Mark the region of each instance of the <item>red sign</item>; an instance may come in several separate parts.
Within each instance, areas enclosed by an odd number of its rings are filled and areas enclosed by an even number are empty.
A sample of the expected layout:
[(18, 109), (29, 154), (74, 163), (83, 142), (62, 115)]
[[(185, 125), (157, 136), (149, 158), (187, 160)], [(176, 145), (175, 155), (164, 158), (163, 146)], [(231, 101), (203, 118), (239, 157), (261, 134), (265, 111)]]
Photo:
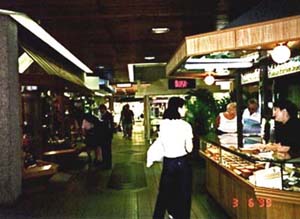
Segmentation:
[(195, 88), (195, 79), (169, 79), (169, 84), (168, 82), (169, 88), (170, 89), (190, 89)]

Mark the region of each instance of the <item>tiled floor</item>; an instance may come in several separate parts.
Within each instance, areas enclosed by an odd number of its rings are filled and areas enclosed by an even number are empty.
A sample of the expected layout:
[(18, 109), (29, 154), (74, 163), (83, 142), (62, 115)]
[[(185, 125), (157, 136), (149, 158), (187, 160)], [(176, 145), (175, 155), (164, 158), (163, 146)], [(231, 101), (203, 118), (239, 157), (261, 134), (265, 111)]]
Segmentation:
[[(114, 137), (113, 144), (113, 170), (104, 170), (86, 165), (86, 161), (84, 157), (77, 160), (72, 167), (60, 172), (50, 179), (47, 185), (43, 187), (36, 185), (33, 188), (24, 190), (23, 194), (15, 205), (10, 207), (0, 207), (0, 218), (21, 218), (78, 219), (84, 218), (89, 219), (151, 219), (156, 197), (161, 168), (161, 164), (157, 163), (150, 168), (145, 168), (146, 152), (148, 145), (144, 140), (144, 136), (140, 126), (137, 126), (133, 134), (133, 140), (123, 139), (121, 133), (117, 133)], [(200, 161), (194, 161), (194, 171), (192, 209), (191, 218), (198, 219), (227, 219), (228, 217), (210, 196), (206, 194), (203, 183), (204, 181), (204, 163)]]

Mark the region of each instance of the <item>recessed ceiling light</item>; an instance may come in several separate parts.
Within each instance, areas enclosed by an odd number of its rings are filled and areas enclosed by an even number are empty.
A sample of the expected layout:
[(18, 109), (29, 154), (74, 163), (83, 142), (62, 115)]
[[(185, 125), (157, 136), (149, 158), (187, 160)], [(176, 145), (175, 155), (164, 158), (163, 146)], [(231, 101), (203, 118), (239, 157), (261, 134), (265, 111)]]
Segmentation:
[(132, 84), (130, 83), (120, 83), (115, 85), (119, 88), (127, 88), (132, 86)]
[(144, 59), (147, 60), (154, 60), (155, 58), (155, 56), (145, 56)]
[(100, 69), (104, 69), (104, 66), (102, 65), (97, 66), (96, 68)]
[(157, 34), (161, 34), (166, 33), (170, 31), (170, 29), (166, 27), (158, 27), (156, 28), (152, 28), (152, 33)]

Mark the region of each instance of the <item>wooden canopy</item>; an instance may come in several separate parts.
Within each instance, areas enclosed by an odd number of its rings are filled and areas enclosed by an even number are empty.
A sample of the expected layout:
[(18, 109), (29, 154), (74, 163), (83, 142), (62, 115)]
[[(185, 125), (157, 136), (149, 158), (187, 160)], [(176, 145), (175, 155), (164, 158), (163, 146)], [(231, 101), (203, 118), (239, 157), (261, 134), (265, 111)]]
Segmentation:
[(166, 66), (166, 76), (175, 75), (177, 70), (189, 57), (208, 54), (216, 52), (240, 50), (257, 50), (258, 48), (267, 50), (275, 47), (279, 43), (287, 43), (290, 48), (299, 47), (300, 37), (300, 16), (297, 15), (263, 22), (226, 29), (202, 34), (185, 37), (184, 42), (179, 47)]

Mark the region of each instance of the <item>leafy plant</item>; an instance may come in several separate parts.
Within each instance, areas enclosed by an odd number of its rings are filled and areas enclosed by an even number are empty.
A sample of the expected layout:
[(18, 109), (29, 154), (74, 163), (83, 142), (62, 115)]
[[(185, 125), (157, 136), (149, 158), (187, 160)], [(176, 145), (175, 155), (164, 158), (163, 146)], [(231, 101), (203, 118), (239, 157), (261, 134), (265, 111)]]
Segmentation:
[(200, 89), (194, 90), (189, 91), (188, 94), (186, 104), (187, 110), (186, 117), (186, 121), (190, 123), (193, 129), (194, 133), (194, 135), (203, 135), (207, 134), (210, 130), (214, 129), (214, 125), (218, 111), (217, 110), (216, 102), (212, 94), (209, 90), (201, 88)]

